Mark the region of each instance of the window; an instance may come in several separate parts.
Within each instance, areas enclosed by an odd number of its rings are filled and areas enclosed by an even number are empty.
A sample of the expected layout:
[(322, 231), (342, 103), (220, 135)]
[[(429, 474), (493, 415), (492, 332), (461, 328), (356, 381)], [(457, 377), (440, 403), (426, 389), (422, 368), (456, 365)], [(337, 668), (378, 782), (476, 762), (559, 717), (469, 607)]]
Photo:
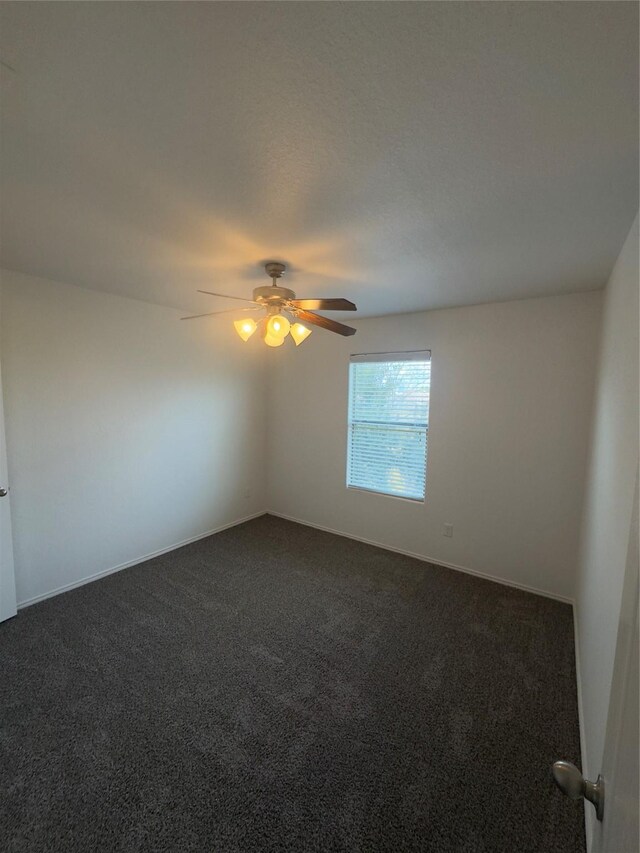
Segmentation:
[(353, 355), (350, 362), (347, 480), (348, 487), (422, 501), (425, 497), (427, 447), (431, 364), (429, 351), (407, 353), (386, 353)]

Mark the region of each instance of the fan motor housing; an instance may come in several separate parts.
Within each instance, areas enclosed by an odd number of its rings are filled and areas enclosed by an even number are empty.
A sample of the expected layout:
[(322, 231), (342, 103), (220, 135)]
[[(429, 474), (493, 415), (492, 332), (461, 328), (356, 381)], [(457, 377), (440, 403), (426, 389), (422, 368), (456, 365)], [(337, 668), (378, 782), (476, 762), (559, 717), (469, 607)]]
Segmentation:
[(271, 285), (273, 286), (263, 286), (255, 288), (253, 292), (253, 300), (265, 305), (277, 305), (295, 298), (295, 293), (291, 290), (287, 288)]

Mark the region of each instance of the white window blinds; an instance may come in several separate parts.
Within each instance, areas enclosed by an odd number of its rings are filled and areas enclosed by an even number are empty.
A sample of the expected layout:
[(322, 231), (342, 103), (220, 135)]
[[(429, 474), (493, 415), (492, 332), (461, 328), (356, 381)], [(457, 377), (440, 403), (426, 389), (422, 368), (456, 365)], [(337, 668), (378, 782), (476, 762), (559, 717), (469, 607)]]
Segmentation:
[(351, 357), (349, 383), (349, 402), (347, 486), (422, 501), (425, 497), (426, 469), (431, 365), (429, 351), (406, 353), (387, 353), (355, 355)]

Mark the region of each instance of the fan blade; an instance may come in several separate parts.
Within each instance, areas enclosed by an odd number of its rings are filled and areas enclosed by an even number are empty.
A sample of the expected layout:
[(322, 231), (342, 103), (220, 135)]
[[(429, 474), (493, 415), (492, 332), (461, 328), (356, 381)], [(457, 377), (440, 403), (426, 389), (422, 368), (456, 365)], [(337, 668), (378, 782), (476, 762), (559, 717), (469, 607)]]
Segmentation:
[(253, 300), (249, 300), (244, 298), (218, 293), (202, 290), (197, 290), (197, 292), (209, 295), (220, 297), (227, 298), (248, 302), (255, 305), (260, 304)]
[(246, 311), (254, 311), (259, 310), (259, 305), (258, 307), (246, 308), (242, 308), (226, 309), (222, 311), (212, 312), (197, 315), (193, 315), (180, 318), (182, 320), (194, 319), (204, 317), (212, 316), (221, 314), (232, 313), (236, 313)]
[(290, 304), (298, 308), (310, 310), (341, 311), (353, 311), (357, 310), (356, 305), (348, 300), (343, 298), (315, 299), (294, 299), (290, 301)]
[(337, 322), (317, 314), (296, 308), (292, 311), (298, 320), (319, 326), (328, 330), (345, 336), (349, 336), (356, 333), (356, 329)]

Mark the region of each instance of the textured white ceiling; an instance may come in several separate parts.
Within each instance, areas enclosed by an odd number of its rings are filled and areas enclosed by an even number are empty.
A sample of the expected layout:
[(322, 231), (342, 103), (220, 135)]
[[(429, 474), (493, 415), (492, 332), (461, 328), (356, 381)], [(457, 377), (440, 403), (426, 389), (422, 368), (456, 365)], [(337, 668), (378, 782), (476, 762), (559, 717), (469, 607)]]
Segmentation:
[(603, 286), (638, 206), (638, 5), (624, 2), (496, 3), (130, 3), (4, 3), (0, 9), (3, 58), (16, 72), (3, 68), (2, 264), (9, 268), (194, 311), (229, 307), (232, 303), (194, 294), (198, 286), (246, 296), (256, 284), (267, 283), (260, 263), (280, 258), (292, 266), (286, 283), (301, 296), (344, 296), (357, 302), (362, 316), (589, 289)]

